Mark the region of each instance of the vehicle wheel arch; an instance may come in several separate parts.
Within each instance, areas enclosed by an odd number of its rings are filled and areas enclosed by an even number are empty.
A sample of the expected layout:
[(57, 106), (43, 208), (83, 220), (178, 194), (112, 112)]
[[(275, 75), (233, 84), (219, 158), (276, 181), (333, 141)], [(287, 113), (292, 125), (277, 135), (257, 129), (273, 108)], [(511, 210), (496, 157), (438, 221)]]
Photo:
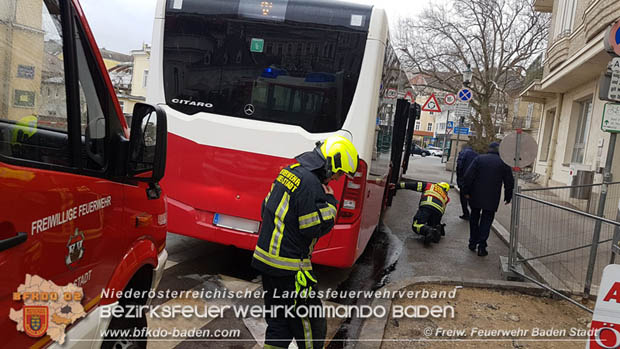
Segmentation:
[[(101, 299), (102, 305), (110, 304), (117, 301), (116, 292), (125, 290), (129, 287), (139, 286), (141, 290), (149, 290), (151, 286), (153, 269), (157, 266), (158, 261), (157, 256), (157, 250), (154, 243), (150, 240), (145, 239), (135, 242), (125, 255), (114, 271), (106, 288), (111, 291), (110, 297)], [(145, 287), (144, 283), (148, 281)]]

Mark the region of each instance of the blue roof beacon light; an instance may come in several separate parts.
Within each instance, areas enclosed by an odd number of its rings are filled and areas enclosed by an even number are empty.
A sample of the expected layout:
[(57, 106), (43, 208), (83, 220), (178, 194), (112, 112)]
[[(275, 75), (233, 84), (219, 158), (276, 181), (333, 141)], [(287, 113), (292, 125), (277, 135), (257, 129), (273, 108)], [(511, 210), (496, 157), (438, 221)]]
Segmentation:
[(284, 70), (271, 67), (266, 67), (268, 68), (264, 68), (263, 72), (261, 73), (261, 77), (268, 78), (274, 78), (274, 79), (281, 75), (288, 75), (288, 73)]

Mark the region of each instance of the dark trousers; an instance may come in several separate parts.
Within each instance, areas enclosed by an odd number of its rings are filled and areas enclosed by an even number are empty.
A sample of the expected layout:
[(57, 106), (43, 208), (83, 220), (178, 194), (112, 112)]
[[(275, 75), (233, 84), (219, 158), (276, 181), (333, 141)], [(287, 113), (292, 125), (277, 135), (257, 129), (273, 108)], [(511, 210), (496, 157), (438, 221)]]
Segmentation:
[(470, 223), (470, 233), (469, 246), (477, 246), (480, 248), (486, 248), (491, 226), (493, 222), (495, 211), (491, 211), (478, 208), (471, 207), (471, 211), (469, 223)]
[(463, 216), (469, 217), (470, 216), (470, 212), (468, 206), (468, 199), (463, 195), (465, 195), (461, 189), (460, 193), (460, 200), (462, 208), (463, 214)]
[(431, 227), (441, 224), (442, 213), (435, 209), (428, 206), (420, 206), (413, 219), (412, 230), (418, 234), (422, 234), (420, 230), (425, 224)]
[[(265, 348), (287, 348), (292, 340), (296, 339), (298, 348), (322, 348), (324, 343), (327, 329), (326, 319), (323, 317), (311, 317), (307, 318), (291, 317), (284, 310), (280, 310), (272, 315), (266, 311), (266, 317), (267, 327), (265, 339)], [(295, 298), (288, 297), (282, 298), (285, 291), (290, 293), (295, 291), (295, 275), (280, 277), (276, 277), (262, 274), (262, 278), (263, 290), (267, 292), (264, 299), (266, 309), (269, 310), (272, 306), (276, 306), (280, 305), (286, 307), (295, 306)], [(322, 306), (320, 298), (310, 298), (304, 304), (310, 306)], [(278, 298), (274, 298), (274, 292), (277, 292)], [(301, 299), (296, 302), (301, 305)]]

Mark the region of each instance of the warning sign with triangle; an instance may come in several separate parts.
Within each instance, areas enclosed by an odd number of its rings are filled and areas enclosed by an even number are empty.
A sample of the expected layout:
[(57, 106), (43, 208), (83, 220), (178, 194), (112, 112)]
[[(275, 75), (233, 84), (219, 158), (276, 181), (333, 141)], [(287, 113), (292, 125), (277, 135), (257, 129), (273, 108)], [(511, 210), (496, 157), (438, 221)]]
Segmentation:
[(411, 103), (413, 103), (415, 101), (413, 93), (411, 91), (407, 91), (406, 95), (404, 97), (405, 100), (407, 100)]
[(436, 98), (434, 92), (425, 103), (422, 108), (422, 111), (435, 112), (441, 112), (441, 109), (439, 104)]

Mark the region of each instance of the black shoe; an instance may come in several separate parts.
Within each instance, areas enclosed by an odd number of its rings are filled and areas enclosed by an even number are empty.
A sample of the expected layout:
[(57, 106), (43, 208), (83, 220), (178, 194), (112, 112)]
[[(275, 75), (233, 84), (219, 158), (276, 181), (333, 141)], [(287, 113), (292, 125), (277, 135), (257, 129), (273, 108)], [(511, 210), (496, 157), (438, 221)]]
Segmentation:
[(431, 242), (432, 238), (431, 234), (428, 234), (423, 236), (423, 241), (424, 245), (429, 245)]
[(469, 221), (470, 220), (470, 216), (468, 215), (462, 215), (458, 217), (461, 218), (461, 219)]
[(446, 224), (441, 224), (437, 226), (437, 230), (438, 228), (441, 234), (441, 236), (445, 236), (445, 228)]
[(435, 243), (439, 243), (439, 242), (441, 238), (441, 234), (439, 230), (435, 228), (434, 228), (431, 235), (432, 237), (432, 241)]
[(469, 250), (473, 251), (471, 252), (476, 252), (476, 245), (468, 245)]
[(488, 255), (488, 251), (484, 247), (483, 249), (482, 247), (478, 249), (477, 255), (480, 256), (486, 256)]

